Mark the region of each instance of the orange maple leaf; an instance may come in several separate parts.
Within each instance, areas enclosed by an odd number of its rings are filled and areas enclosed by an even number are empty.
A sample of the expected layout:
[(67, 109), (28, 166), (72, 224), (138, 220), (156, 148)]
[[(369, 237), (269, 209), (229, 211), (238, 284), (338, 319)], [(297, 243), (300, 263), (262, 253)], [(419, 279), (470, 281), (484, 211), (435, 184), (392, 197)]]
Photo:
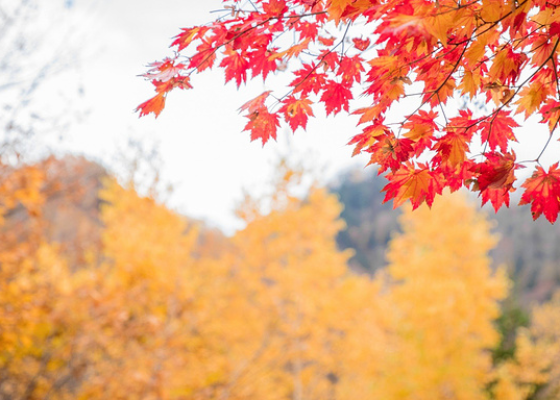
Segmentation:
[(271, 138), (276, 139), (277, 131), (279, 124), (278, 115), (274, 113), (270, 113), (265, 107), (247, 116), (250, 121), (245, 125), (244, 131), (251, 131), (251, 141), (261, 139), (263, 146)]
[(430, 171), (426, 165), (420, 164), (418, 169), (415, 168), (414, 164), (410, 162), (406, 162), (398, 171), (388, 174), (387, 179), (391, 182), (382, 189), (386, 192), (384, 203), (393, 199), (393, 207), (395, 208), (403, 204), (406, 200), (410, 200), (414, 209), (424, 202), (431, 207), (436, 194), (442, 194), (442, 189), (437, 176)]
[(156, 119), (163, 109), (165, 105), (165, 100), (166, 98), (164, 93), (160, 92), (155, 96), (147, 101), (141, 104), (137, 107), (135, 111), (140, 111), (140, 117), (147, 115), (150, 113), (154, 113)]

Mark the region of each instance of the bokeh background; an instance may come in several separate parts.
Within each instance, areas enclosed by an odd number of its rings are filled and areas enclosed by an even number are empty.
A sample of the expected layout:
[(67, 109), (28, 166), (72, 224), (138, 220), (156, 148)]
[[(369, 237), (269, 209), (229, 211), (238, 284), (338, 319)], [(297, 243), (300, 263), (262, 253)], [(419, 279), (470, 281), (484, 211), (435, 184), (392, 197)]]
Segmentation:
[[(239, 91), (216, 72), (193, 77), (194, 90), (172, 94), (160, 118), (139, 118), (134, 108), (152, 95), (152, 87), (141, 79), (148, 63), (170, 55), (169, 44), (180, 28), (214, 19), (222, 6), (220, 1), (0, 0), (0, 268), (0, 399), (489, 399), (560, 399), (560, 257), (560, 229), (542, 219), (533, 223), (528, 208), (515, 206), (496, 213), (483, 207), (468, 193), (442, 196), (431, 211), (383, 204), (383, 179), (346, 145), (355, 132), (356, 118), (316, 116), (304, 132), (281, 132), (277, 142), (250, 142), (238, 109), (243, 103), (282, 81), (280, 76), (268, 83), (252, 82)], [(518, 136), (534, 135), (533, 148), (519, 148), (527, 153), (543, 147), (532, 120)]]

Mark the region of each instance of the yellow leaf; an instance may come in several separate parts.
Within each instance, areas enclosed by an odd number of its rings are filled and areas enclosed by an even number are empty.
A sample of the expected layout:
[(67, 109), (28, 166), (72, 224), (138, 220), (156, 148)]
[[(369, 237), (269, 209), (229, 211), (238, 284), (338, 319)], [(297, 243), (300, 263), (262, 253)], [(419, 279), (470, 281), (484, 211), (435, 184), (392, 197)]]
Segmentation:
[(433, 36), (437, 38), (443, 45), (447, 45), (448, 37), (448, 31), (456, 26), (456, 22), (452, 13), (442, 13), (435, 16), (426, 17), (423, 24), (425, 29)]
[(551, 85), (545, 85), (540, 81), (536, 81), (531, 84), (523, 88), (519, 94), (520, 99), (514, 104), (518, 104), (516, 113), (524, 112), (526, 119), (530, 117), (548, 96), (551, 92)]
[(480, 13), (482, 18), (484, 22), (490, 23), (498, 21), (501, 17), (504, 12), (504, 5), (502, 0), (483, 0), (481, 9)]
[(472, 99), (480, 87), (481, 79), (480, 74), (476, 71), (465, 70), (462, 80), (458, 87), (464, 94), (469, 94)]
[(330, 3), (328, 5), (327, 11), (331, 20), (334, 20), (337, 25), (340, 21), (341, 17), (345, 10), (347, 6), (352, 4), (354, 0), (330, 0)]

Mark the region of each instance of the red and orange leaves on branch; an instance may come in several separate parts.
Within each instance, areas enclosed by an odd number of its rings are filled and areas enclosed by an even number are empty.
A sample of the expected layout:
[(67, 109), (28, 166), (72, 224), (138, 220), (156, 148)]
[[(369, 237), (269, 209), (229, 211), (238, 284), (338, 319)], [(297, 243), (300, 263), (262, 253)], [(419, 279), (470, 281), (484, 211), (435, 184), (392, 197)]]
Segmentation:
[(549, 221), (555, 221), (560, 211), (559, 201), (560, 195), (560, 170), (557, 162), (549, 168), (547, 173), (542, 167), (538, 166), (532, 176), (524, 182), (523, 187), (526, 189), (522, 196), (520, 204), (531, 204), (531, 212), (536, 220), (543, 212)]
[[(216, 67), (223, 69), (226, 82), (233, 81), (238, 86), (260, 76), (264, 80), (275, 74), (291, 74), (290, 84), (279, 93), (268, 91), (241, 107), (248, 121), (245, 127), (253, 140), (260, 139), (264, 145), (270, 138), (275, 139), (283, 121), (291, 130), (306, 129), (308, 120), (321, 107), (327, 115), (356, 114), (364, 128), (349, 141), (355, 148), (354, 154), (366, 153), (388, 180), (386, 200), (394, 199), (395, 206), (409, 199), (415, 207), (424, 202), (428, 203), (447, 186), (453, 191), (465, 186), (479, 193), (483, 203), (490, 202), (497, 211), (503, 204), (509, 205), (509, 195), (519, 185), (524, 191), (522, 204), (531, 203), (535, 219), (543, 213), (553, 223), (560, 209), (560, 197), (556, 195), (556, 165), (546, 172), (540, 164), (541, 151), (537, 148), (534, 160), (524, 162), (524, 166), (535, 168), (534, 175), (523, 184), (517, 185), (514, 171), (520, 167), (510, 144), (517, 141), (513, 129), (520, 127), (516, 115), (527, 118), (536, 114), (554, 136), (560, 117), (560, 99), (559, 78), (560, 9), (556, 1), (534, 0), (478, 0), (463, 2), (452, 0), (386, 0), (224, 0), (224, 15), (209, 24), (182, 29), (173, 42), (175, 56), (153, 64), (145, 76), (155, 86), (156, 96), (137, 107), (141, 116), (152, 113), (157, 117), (164, 107), (167, 94), (174, 89), (190, 89), (189, 76)], [(483, 102), (487, 105), (474, 114), (467, 109), (458, 110), (451, 99)], [(351, 104), (359, 95), (368, 101), (357, 108)], [(399, 103), (406, 98), (407, 106)]]

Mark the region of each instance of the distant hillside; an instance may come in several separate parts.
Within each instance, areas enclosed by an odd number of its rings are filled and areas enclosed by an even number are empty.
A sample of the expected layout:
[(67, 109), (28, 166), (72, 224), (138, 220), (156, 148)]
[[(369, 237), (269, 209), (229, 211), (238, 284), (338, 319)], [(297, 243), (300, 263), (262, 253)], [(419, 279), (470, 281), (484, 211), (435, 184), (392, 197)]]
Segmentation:
[[(102, 203), (98, 195), (103, 179), (110, 176), (106, 169), (96, 163), (80, 157), (66, 157), (59, 159), (52, 157), (37, 165), (45, 174), (45, 181), (42, 190), (46, 199), (42, 212), (42, 235), (49, 241), (58, 242), (72, 258), (71, 263), (79, 267), (83, 260), (85, 249), (95, 252), (100, 244), (100, 229), (99, 210)], [(515, 282), (514, 295), (523, 304), (543, 301), (549, 298), (554, 290), (560, 287), (560, 225), (551, 225), (545, 220), (532, 221), (530, 213), (525, 207), (514, 207), (502, 210), (497, 214), (485, 209), (496, 223), (495, 231), (501, 238), (497, 247), (491, 254), (495, 265), (506, 265)], [(370, 172), (355, 171), (343, 175), (331, 189), (340, 199), (344, 206), (342, 217), (348, 227), (337, 236), (338, 246), (343, 249), (350, 248), (356, 253), (350, 261), (351, 269), (361, 272), (372, 273), (386, 265), (385, 255), (387, 245), (392, 235), (398, 231), (398, 218), (400, 210), (393, 210), (391, 203), (382, 204), (384, 195), (381, 191), (386, 181)], [(29, 218), (24, 208), (20, 207), (9, 212), (2, 230), (16, 241), (26, 233)], [(208, 255), (227, 241), (221, 231), (209, 228), (202, 222), (189, 219), (190, 223), (197, 225), (200, 230), (200, 251)]]
[[(70, 264), (78, 267), (82, 264), (85, 250), (95, 251), (100, 244), (100, 222), (98, 216), (100, 201), (97, 194), (102, 185), (102, 179), (108, 175), (107, 171), (100, 165), (80, 157), (67, 156), (61, 159), (51, 157), (33, 166), (44, 174), (44, 178), (40, 187), (40, 192), (45, 200), (40, 210), (41, 218), (37, 219), (29, 218), (28, 211), (21, 205), (11, 210), (5, 217), (5, 224), (0, 227), (2, 233), (9, 234), (13, 242), (24, 241), (26, 236), (33, 232), (37, 234), (37, 229), (31, 229), (32, 223), (35, 228), (39, 222), (40, 236), (47, 241), (59, 243), (69, 258)], [(12, 174), (17, 174), (18, 170), (14, 170)]]
[[(552, 225), (542, 218), (533, 222), (529, 209), (516, 206), (516, 201), (512, 201), (513, 206), (509, 209), (502, 209), (497, 215), (490, 208), (484, 208), (484, 212), (488, 212), (491, 219), (496, 221), (495, 233), (499, 234), (500, 240), (496, 248), (491, 254), (495, 266), (505, 264), (515, 283), (513, 294), (524, 305), (549, 299), (554, 290), (560, 287), (560, 225)], [(356, 254), (351, 260), (351, 264), (354, 269), (372, 273), (386, 264), (384, 256), (386, 246), (392, 234), (398, 230), (397, 219), (401, 211), (392, 209), (392, 203), (382, 204), (384, 195), (381, 191), (385, 184), (385, 179), (377, 176), (372, 172), (355, 171), (344, 174), (332, 188), (333, 192), (337, 194), (344, 206), (342, 216), (348, 227), (336, 238), (341, 249), (352, 248)]]
[(488, 211), (492, 219), (497, 222), (496, 231), (500, 236), (500, 241), (497, 247), (491, 254), (496, 265), (505, 264), (513, 277), (516, 285), (515, 290), (524, 302), (540, 302), (549, 299), (554, 290), (560, 287), (560, 224), (552, 225), (543, 218), (533, 222), (529, 206), (517, 207), (515, 200), (511, 209), (502, 209), (496, 214), (492, 211)]
[(354, 270), (372, 273), (386, 265), (385, 254), (387, 245), (391, 237), (399, 228), (397, 219), (400, 214), (400, 209), (394, 210), (391, 202), (382, 204), (384, 196), (381, 190), (385, 184), (384, 179), (361, 171), (354, 171), (343, 174), (332, 189), (344, 206), (342, 216), (347, 226), (345, 230), (338, 234), (337, 243), (341, 249), (353, 249), (355, 254), (350, 261), (350, 265)]
[[(66, 156), (61, 158), (50, 157), (34, 166), (45, 173), (45, 178), (41, 188), (45, 201), (41, 209), (41, 216), (40, 220), (42, 237), (50, 242), (56, 242), (64, 249), (64, 253), (69, 257), (70, 264), (79, 268), (88, 252), (96, 252), (101, 244), (101, 222), (99, 216), (100, 208), (103, 202), (98, 195), (103, 186), (103, 180), (110, 178), (110, 174), (104, 167), (97, 163), (81, 157)], [(0, 231), (5, 234), (9, 233), (13, 242), (23, 241), (30, 231), (30, 224), (37, 222), (29, 217), (28, 212), (24, 207), (19, 206), (9, 212), (5, 217), (5, 224), (0, 227)], [(188, 218), (190, 224), (196, 225), (200, 231), (198, 251), (207, 256), (225, 242), (225, 235), (217, 229), (209, 228), (202, 222)]]

